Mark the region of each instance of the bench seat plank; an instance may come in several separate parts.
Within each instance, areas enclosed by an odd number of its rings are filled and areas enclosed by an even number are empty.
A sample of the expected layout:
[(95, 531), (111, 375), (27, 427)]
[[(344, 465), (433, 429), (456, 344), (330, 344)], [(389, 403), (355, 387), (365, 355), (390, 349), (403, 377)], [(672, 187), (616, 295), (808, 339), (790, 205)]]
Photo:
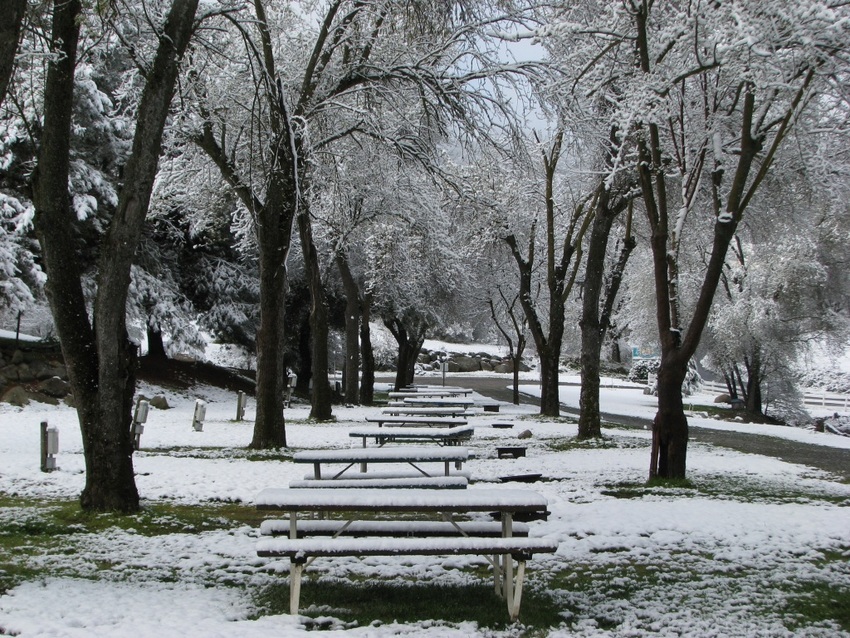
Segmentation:
[(428, 446), (407, 446), (402, 448), (353, 448), (299, 451), (294, 454), (292, 460), (297, 463), (353, 463), (368, 462), (377, 463), (434, 462), (460, 462), (469, 460), (473, 455), (469, 448), (459, 446), (451, 448)]
[(303, 561), (310, 557), (398, 555), (419, 555), (508, 554), (525, 558), (536, 553), (554, 553), (559, 545), (555, 540), (535, 537), (485, 538), (460, 536), (427, 538), (406, 537), (396, 538), (382, 537), (317, 539), (311, 538), (294, 539), (277, 537), (260, 539), (257, 544), (257, 554), (262, 557), (288, 557), (297, 561)]
[(370, 477), (322, 480), (313, 478), (301, 480), (290, 481), (290, 488), (299, 489), (315, 489), (319, 488), (326, 489), (330, 488), (357, 489), (379, 488), (384, 489), (419, 488), (442, 489), (465, 489), (469, 482), (467, 477), (461, 476), (420, 476), (393, 478), (380, 478)]
[(261, 510), (301, 511), (312, 512), (342, 511), (355, 512), (488, 512), (495, 510), (506, 512), (545, 512), (548, 504), (547, 500), (543, 495), (529, 490), (507, 489), (431, 490), (426, 489), (390, 490), (372, 489), (354, 490), (323, 490), (279, 488), (267, 488), (260, 491), (255, 499), (255, 506)]
[[(300, 519), (296, 521), (298, 535), (335, 535), (345, 526), (344, 535), (353, 537), (364, 536), (414, 536), (419, 537), (442, 536), (460, 536), (464, 534), (477, 537), (502, 537), (502, 523), (494, 521), (461, 521), (454, 523), (446, 521), (406, 520), (360, 520), (350, 521), (326, 519)], [(260, 534), (264, 536), (288, 536), (290, 532), (290, 521), (286, 519), (267, 519), (261, 523)], [(524, 523), (514, 523), (512, 531), (514, 537), (528, 536), (529, 526)]]
[[(427, 478), (432, 475), (425, 475), (421, 472), (416, 470), (400, 471), (394, 472), (390, 471), (382, 472), (356, 472), (344, 475), (344, 479), (350, 481), (358, 481), (376, 479), (398, 479), (421, 478)], [(330, 487), (334, 487), (339, 480), (339, 477), (322, 477), (317, 480), (314, 474), (307, 474), (303, 476), (303, 480), (308, 481), (320, 481)], [(449, 474), (433, 475), (442, 477), (448, 476), (455, 477), (465, 477), (468, 482), (471, 478), (471, 473), (465, 470), (456, 470), (452, 469)], [(293, 487), (292, 482), (289, 487)]]
[(453, 427), (464, 426), (468, 423), (465, 419), (461, 418), (441, 416), (422, 416), (400, 415), (393, 416), (366, 417), (365, 421), (369, 423), (377, 423), (380, 427), (384, 425), (416, 427), (416, 426), (431, 427)]

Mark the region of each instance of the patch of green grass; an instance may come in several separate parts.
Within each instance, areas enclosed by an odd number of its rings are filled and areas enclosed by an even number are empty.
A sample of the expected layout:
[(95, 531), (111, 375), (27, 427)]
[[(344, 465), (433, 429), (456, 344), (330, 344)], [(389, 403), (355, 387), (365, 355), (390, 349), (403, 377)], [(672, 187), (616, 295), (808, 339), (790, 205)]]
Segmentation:
[[(495, 594), (492, 583), (485, 580), (478, 584), (450, 585), (432, 583), (366, 580), (362, 582), (353, 582), (349, 579), (307, 578), (302, 583), (300, 613), (307, 616), (321, 616), (332, 615), (347, 625), (367, 626), (375, 623), (408, 622), (436, 619), (449, 623), (475, 621), (482, 627), (500, 631), (510, 625), (506, 602)], [(527, 628), (542, 630), (559, 626), (562, 620), (558, 606), (546, 592), (525, 588), (523, 594), (519, 621)], [(285, 580), (265, 588), (256, 595), (256, 602), (263, 615), (289, 613), (289, 584)]]
[(829, 622), (838, 625), (842, 630), (850, 632), (850, 589), (822, 582), (808, 582), (800, 585), (791, 592), (786, 600), (786, 626), (792, 630), (813, 624)]
[(186, 446), (178, 447), (172, 447), (148, 449), (143, 449), (138, 454), (146, 456), (166, 456), (178, 458), (213, 459), (242, 459), (252, 461), (291, 461), (293, 452), (289, 449), (256, 450), (245, 448), (194, 447)]
[(601, 491), (604, 495), (619, 498), (638, 499), (650, 495), (664, 494), (678, 497), (699, 496), (746, 502), (785, 503), (797, 503), (801, 504), (817, 502), (838, 505), (849, 505), (847, 496), (798, 486), (790, 488), (743, 477), (730, 478), (723, 475), (697, 481), (686, 479), (654, 479), (644, 483), (623, 482), (604, 485)]
[(577, 450), (622, 449), (640, 449), (649, 447), (649, 442), (640, 439), (613, 437), (603, 437), (599, 438), (594, 438), (581, 440), (575, 437), (567, 437), (548, 439), (546, 443), (548, 450), (554, 452), (561, 452)]
[[(129, 515), (86, 512), (81, 509), (78, 501), (69, 499), (28, 499), (0, 494), (0, 594), (21, 582), (35, 580), (53, 571), (49, 561), (44, 561), (39, 557), (75, 554), (81, 541), (77, 539), (118, 529), (149, 537), (178, 533), (197, 533), (246, 526), (257, 528), (264, 516), (253, 507), (235, 503), (213, 503), (202, 505), (186, 505), (161, 502), (147, 504), (140, 512)], [(110, 570), (114, 565), (108, 561), (96, 566), (103, 570)], [(89, 577), (85, 574), (64, 574), (68, 576)]]

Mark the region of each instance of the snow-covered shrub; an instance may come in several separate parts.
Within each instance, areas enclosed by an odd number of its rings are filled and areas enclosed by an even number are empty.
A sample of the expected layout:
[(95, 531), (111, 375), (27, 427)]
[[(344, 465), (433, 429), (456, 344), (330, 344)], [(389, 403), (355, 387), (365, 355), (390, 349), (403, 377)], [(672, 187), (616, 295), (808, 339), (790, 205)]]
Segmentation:
[(634, 359), (628, 375), (628, 380), (637, 383), (647, 382), (649, 374), (656, 374), (660, 366), (660, 359)]

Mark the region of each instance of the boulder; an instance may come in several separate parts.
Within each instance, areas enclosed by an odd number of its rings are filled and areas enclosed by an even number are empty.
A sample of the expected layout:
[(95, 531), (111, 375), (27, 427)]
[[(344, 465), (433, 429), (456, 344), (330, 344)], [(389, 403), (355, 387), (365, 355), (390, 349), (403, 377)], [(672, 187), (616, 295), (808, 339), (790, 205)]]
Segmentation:
[(476, 372), (481, 370), (481, 363), (479, 358), (477, 357), (465, 355), (456, 355), (452, 358), (458, 366), (460, 372)]
[(157, 395), (150, 399), (150, 406), (159, 409), (165, 410), (170, 409), (170, 407), (166, 398), (164, 395)]
[(45, 395), (56, 398), (62, 398), (69, 394), (70, 390), (70, 384), (57, 376), (55, 376), (40, 382), (37, 386), (37, 390)]
[(36, 378), (30, 366), (26, 363), (22, 363), (17, 366), (18, 372), (18, 379), (23, 382), (34, 381)]
[(5, 391), (0, 398), (0, 402), (7, 403), (19, 407), (24, 407), (30, 403), (30, 398), (28, 393), (22, 386), (12, 386)]
[(729, 394), (721, 394), (717, 396), (716, 396), (714, 400), (714, 403), (731, 403), (731, 398)]
[(522, 440), (523, 439), (529, 439), (533, 436), (531, 431), (529, 430), (524, 430), (524, 431), (517, 435), (517, 438)]

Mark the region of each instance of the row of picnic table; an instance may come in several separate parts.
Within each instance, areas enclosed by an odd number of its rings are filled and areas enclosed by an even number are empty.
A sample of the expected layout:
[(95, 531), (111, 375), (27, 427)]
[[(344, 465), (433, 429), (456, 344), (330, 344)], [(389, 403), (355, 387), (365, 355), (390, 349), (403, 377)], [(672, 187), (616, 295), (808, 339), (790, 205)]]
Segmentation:
[[(508, 612), (513, 621), (519, 614), (526, 561), (535, 553), (556, 551), (557, 543), (548, 539), (530, 537), (527, 523), (513, 521), (519, 515), (532, 519), (546, 517), (547, 500), (535, 491), (516, 489), (466, 489), (471, 475), (463, 466), (475, 455), (466, 445), (475, 431), (468, 423), (471, 390), (452, 387), (444, 390), (421, 386), (390, 394), (391, 404), (365, 421), (378, 426), (354, 427), (349, 436), (362, 439), (362, 447), (296, 451), (293, 462), (312, 466), (312, 471), (286, 488), (267, 488), (257, 496), (256, 508), (283, 513), (287, 518), (266, 520), (261, 526), (258, 556), (290, 559), (290, 613), (298, 614), (302, 573), (315, 558), (333, 556), (406, 555), (485, 555), (494, 568), (494, 590), (507, 601)], [(403, 470), (389, 470), (389, 465), (403, 465)], [(480, 513), (490, 513), (490, 520), (481, 520)], [(399, 519), (399, 514), (418, 517)], [(452, 400), (460, 405), (445, 405)]]

